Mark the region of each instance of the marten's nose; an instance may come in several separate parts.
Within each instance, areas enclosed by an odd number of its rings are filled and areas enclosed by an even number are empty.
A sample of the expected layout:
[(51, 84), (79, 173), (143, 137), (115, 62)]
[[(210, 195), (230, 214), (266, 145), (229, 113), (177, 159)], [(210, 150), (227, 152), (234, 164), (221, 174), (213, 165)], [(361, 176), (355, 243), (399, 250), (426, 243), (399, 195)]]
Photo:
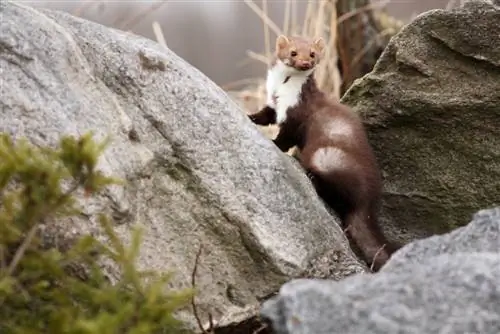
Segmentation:
[(297, 67), (302, 70), (307, 70), (311, 68), (312, 66), (311, 62), (306, 60), (306, 61), (299, 60), (298, 62), (297, 60)]

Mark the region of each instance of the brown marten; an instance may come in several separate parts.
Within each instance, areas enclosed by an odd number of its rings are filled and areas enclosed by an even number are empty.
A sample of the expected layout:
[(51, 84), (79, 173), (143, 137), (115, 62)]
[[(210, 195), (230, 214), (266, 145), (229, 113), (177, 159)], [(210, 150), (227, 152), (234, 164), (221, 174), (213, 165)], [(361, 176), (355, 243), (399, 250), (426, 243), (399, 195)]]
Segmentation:
[(348, 107), (327, 97), (318, 87), (313, 77), (314, 70), (321, 58), (325, 46), (323, 39), (309, 40), (299, 37), (279, 36), (276, 41), (275, 58), (267, 74), (267, 103), (259, 112), (248, 116), (255, 123), (261, 125), (278, 124), (280, 129), (273, 142), (284, 152), (296, 145), (299, 150), (299, 161), (310, 177), (319, 195), (338, 215), (348, 235), (360, 250), (366, 262), (377, 272), (399, 246), (391, 244), (387, 241), (379, 227), (377, 219), (382, 189), (382, 182), (378, 165), (359, 116)]

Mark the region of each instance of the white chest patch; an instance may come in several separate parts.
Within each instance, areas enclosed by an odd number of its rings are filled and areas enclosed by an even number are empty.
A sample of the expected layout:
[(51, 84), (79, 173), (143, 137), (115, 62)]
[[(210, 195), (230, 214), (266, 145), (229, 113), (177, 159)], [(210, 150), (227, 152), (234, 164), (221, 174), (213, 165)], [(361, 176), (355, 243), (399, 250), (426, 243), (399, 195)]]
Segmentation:
[[(288, 109), (298, 104), (302, 88), (308, 77), (312, 72), (312, 70), (301, 72), (285, 65), (282, 61), (278, 60), (276, 64), (268, 70), (266, 82), (267, 100), (267, 105), (275, 109), (276, 113), (276, 120), (279, 125), (286, 120)], [(287, 77), (291, 77), (285, 82)]]

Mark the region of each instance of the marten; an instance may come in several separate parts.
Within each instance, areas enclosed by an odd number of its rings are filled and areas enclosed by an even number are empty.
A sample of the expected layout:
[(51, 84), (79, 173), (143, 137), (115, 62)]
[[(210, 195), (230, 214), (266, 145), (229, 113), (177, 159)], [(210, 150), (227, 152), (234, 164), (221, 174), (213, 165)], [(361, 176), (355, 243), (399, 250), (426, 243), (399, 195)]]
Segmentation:
[(265, 106), (258, 112), (248, 116), (254, 123), (260, 125), (278, 124), (279, 132), (273, 141), (279, 149), (286, 153), (293, 145), (299, 149), (298, 160), (310, 178), (320, 198), (337, 213), (347, 234), (361, 252), (365, 261), (374, 271), (378, 271), (399, 247), (387, 241), (378, 224), (378, 215), (382, 190), (382, 181), (378, 165), (359, 115), (346, 106), (328, 96), (319, 89), (313, 76), (315, 69), (323, 55), (325, 44), (322, 38), (311, 40), (301, 37), (279, 35), (276, 41), (274, 58), (268, 71), (266, 80), (267, 98)]

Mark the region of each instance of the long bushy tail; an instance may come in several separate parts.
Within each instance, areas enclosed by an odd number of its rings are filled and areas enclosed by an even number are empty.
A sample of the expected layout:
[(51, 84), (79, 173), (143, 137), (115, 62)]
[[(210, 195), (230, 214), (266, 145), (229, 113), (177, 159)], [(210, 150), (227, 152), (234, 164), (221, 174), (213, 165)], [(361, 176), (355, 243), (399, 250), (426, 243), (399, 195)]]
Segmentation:
[(384, 236), (378, 224), (376, 217), (359, 211), (354, 211), (346, 214), (345, 219), (346, 232), (363, 255), (364, 259), (370, 268), (374, 271), (378, 271), (387, 261), (390, 257), (399, 247), (399, 246), (389, 242)]

